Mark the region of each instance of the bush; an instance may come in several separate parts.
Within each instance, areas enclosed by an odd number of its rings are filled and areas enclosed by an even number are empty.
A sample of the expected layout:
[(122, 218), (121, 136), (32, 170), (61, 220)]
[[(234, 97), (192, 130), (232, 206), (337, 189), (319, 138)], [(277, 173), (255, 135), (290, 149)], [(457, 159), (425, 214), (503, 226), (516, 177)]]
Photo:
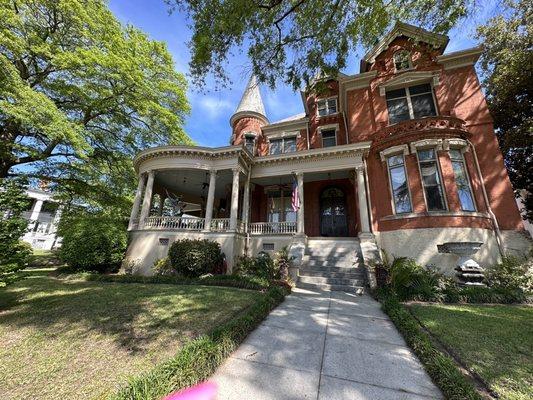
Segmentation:
[(503, 257), (502, 262), (487, 269), (487, 273), (486, 276), (489, 286), (496, 288), (511, 290), (515, 290), (520, 289), (529, 292), (533, 290), (533, 281), (527, 260), (512, 256)]
[(293, 257), (289, 256), (288, 247), (284, 247), (275, 254), (274, 263), (274, 267), (277, 272), (278, 270), (279, 278), (283, 281), (287, 281), (289, 277), (289, 269), (292, 263)]
[(104, 272), (110, 272), (118, 270), (124, 255), (127, 244), (127, 238), (126, 227), (123, 221), (107, 216), (82, 213), (75, 215), (71, 214), (63, 216), (58, 231), (59, 235), (63, 237), (62, 245), (58, 253), (60, 259), (76, 270)]
[(213, 273), (218, 270), (223, 262), (223, 255), (219, 243), (207, 240), (196, 240), (184, 239), (174, 242), (171, 246), (168, 255), (172, 269), (178, 274), (187, 277), (197, 277), (209, 273)]
[(245, 277), (256, 277), (262, 279), (270, 280), (279, 279), (279, 271), (274, 261), (267, 252), (260, 252), (257, 257), (254, 258), (246, 256), (239, 257), (234, 269), (234, 274)]
[(25, 182), (20, 180), (8, 179), (0, 179), (0, 285), (4, 285), (9, 275), (27, 266), (32, 253), (31, 247), (26, 243), (20, 241), (21, 236), (25, 233), (28, 225), (28, 221), (22, 217), (22, 213), (30, 206), (30, 200), (24, 193)]
[(423, 300), (425, 301), (438, 299), (439, 287), (439, 280), (440, 276), (436, 273), (429, 270), (425, 269), (410, 258), (401, 257), (394, 259), (389, 269), (390, 283), (390, 287), (400, 300)]

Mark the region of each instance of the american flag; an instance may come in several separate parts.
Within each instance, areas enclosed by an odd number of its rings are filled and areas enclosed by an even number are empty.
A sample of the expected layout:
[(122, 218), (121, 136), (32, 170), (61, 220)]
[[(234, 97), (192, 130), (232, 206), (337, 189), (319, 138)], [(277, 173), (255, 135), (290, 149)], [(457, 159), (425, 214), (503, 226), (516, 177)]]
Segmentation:
[(292, 197), (291, 202), (293, 211), (296, 212), (300, 207), (300, 199), (298, 191), (298, 185), (296, 181), (293, 182), (292, 193)]

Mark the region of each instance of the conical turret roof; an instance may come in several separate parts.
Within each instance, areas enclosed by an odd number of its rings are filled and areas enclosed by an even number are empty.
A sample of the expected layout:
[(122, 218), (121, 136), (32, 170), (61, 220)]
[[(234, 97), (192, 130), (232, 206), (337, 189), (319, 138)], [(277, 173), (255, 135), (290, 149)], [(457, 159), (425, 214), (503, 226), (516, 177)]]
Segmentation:
[(249, 80), (245, 90), (238, 106), (235, 112), (231, 118), (230, 123), (233, 125), (234, 122), (238, 117), (248, 115), (253, 115), (258, 117), (262, 117), (267, 122), (266, 114), (260, 91), (256, 76), (252, 74)]

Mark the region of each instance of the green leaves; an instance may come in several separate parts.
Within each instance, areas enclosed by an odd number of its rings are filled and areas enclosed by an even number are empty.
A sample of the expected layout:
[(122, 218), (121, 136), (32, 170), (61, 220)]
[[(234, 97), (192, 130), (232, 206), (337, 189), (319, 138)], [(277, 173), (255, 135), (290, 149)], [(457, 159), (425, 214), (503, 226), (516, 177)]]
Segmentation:
[(190, 64), (191, 75), (197, 85), (203, 86), (207, 75), (212, 74), (219, 85), (226, 85), (229, 80), (225, 70), (227, 60), (234, 51), (247, 51), (253, 71), (259, 80), (273, 87), (278, 82), (283, 82), (297, 89), (321, 72), (333, 75), (346, 66), (347, 57), (356, 50), (357, 45), (372, 46), (385, 32), (387, 27), (398, 20), (414, 23), (444, 34), (461, 18), (468, 14), (473, 4), (471, 0), (394, 0), (386, 2), (366, 0), (359, 1), (335, 0), (250, 1), (246, 0), (165, 0), (170, 6), (187, 13), (191, 20), (193, 35), (190, 45), (192, 53)]
[[(56, 187), (72, 196), (85, 197), (90, 190), (82, 190), (83, 182), (89, 187), (99, 186), (112, 187), (114, 192), (130, 192), (134, 186), (131, 159), (141, 149), (155, 145), (191, 142), (181, 127), (190, 108), (186, 97), (187, 83), (183, 75), (175, 71), (172, 58), (164, 43), (151, 40), (142, 32), (131, 26), (122, 26), (109, 10), (104, 0), (0, 0), (0, 176), (5, 176), (17, 170), (17, 166), (30, 163), (33, 176), (45, 178), (57, 183)], [(101, 206), (99, 198), (82, 198), (82, 201)]]

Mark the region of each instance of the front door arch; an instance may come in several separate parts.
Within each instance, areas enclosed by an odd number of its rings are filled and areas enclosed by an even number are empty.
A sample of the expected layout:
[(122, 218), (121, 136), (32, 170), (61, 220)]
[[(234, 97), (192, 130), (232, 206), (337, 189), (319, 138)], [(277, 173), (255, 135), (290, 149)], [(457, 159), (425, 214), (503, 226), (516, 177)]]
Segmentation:
[(320, 195), (320, 236), (337, 237), (344, 237), (348, 236), (347, 212), (346, 205), (346, 197), (343, 190), (336, 186), (332, 186), (324, 189)]

